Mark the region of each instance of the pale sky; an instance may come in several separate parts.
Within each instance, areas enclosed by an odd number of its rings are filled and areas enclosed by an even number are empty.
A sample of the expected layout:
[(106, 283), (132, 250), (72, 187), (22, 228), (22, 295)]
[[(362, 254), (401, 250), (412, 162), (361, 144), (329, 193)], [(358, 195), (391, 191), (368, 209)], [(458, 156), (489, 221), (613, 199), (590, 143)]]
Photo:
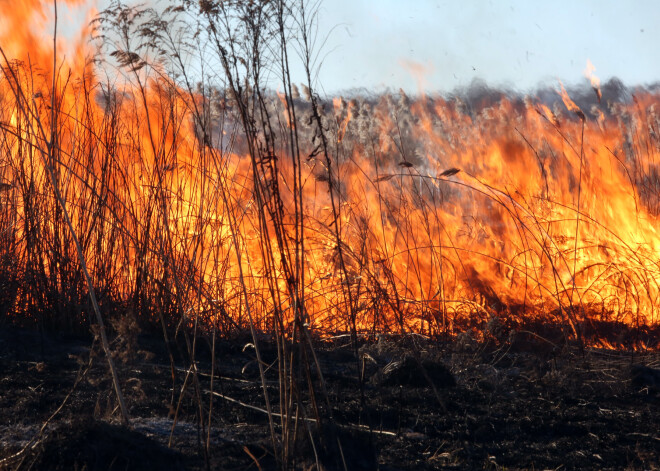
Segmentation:
[[(319, 17), (319, 40), (329, 37), (321, 53), (324, 58), (318, 82), (326, 93), (331, 94), (354, 88), (364, 88), (372, 92), (403, 89), (411, 94), (423, 90), (429, 92), (448, 92), (479, 79), (494, 87), (503, 86), (524, 92), (541, 85), (556, 85), (558, 78), (568, 85), (586, 82), (583, 73), (589, 59), (595, 67), (595, 74), (604, 82), (616, 76), (627, 85), (642, 85), (660, 81), (660, 0), (654, 0), (371, 0), (323, 0)], [(91, 1), (101, 10), (108, 0)], [(294, 81), (302, 82), (302, 76), (294, 69)]]
[(523, 92), (543, 83), (556, 84), (557, 77), (569, 84), (581, 83), (588, 58), (596, 68), (595, 73), (603, 82), (616, 75), (628, 85), (646, 84), (660, 80), (660, 0), (545, 0), (461, 0), (325, 0), (322, 7), (320, 30), (327, 31), (337, 25), (326, 46), (327, 53), (319, 80), (328, 92), (357, 86), (376, 91), (387, 87), (417, 92), (417, 81), (410, 71), (410, 63), (421, 65), (425, 71), (423, 87), (430, 91), (448, 91), (468, 84), (477, 77), (492, 86), (504, 85)]

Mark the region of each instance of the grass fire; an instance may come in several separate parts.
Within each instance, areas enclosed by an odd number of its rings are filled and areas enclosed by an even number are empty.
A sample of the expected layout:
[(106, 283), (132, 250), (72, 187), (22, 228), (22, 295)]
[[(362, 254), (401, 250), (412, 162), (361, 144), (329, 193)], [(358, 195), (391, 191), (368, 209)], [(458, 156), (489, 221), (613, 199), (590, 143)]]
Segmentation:
[[(299, 1), (176, 1), (154, 7), (114, 3), (89, 15), (77, 37), (57, 36), (63, 10), (80, 4), (29, 0), (15, 5), (1, 0), (0, 45), (0, 342), (1, 385), (0, 469), (438, 469), (526, 469), (530, 468), (657, 469), (660, 444), (657, 428), (660, 379), (660, 87), (628, 87), (614, 78), (601, 84), (588, 62), (588, 87), (540, 87), (534, 95), (491, 88), (481, 81), (448, 94), (355, 92), (327, 98), (316, 83), (318, 3)], [(291, 79), (294, 61), (304, 72), (302, 82)]]

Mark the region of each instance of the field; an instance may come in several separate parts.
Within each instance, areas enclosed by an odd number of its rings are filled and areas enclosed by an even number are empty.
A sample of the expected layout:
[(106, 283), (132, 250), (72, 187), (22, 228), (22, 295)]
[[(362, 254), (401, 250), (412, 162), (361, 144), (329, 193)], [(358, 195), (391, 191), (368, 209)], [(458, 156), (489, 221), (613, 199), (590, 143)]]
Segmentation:
[[(331, 98), (317, 93), (316, 4), (280, 2), (181, 2), (160, 10), (112, 4), (81, 31), (79, 42), (45, 41), (38, 31), (0, 31), (0, 308), (3, 418), (2, 465), (10, 469), (141, 469), (157, 463), (191, 469), (263, 469), (606, 468), (657, 469), (660, 324), (659, 216), (660, 90), (625, 86), (616, 80), (565, 90), (563, 85), (526, 95), (477, 83), (449, 94), (409, 96), (402, 91), (376, 95), (362, 90)], [(48, 5), (35, 0), (7, 13), (7, 24), (18, 25), (26, 18), (54, 16)], [(303, 83), (291, 80), (293, 60), (303, 62)]]
[[(343, 458), (347, 469), (659, 469), (657, 424), (660, 387), (660, 359), (657, 354), (638, 357), (611, 351), (576, 352), (570, 349), (555, 350), (546, 343), (523, 335), (510, 345), (480, 344), (466, 337), (451, 343), (432, 342), (415, 336), (382, 338), (378, 343), (364, 343), (359, 350), (364, 361), (358, 371), (350, 342), (345, 338), (328, 340), (315, 348), (323, 370), (330, 409), (325, 409), (320, 435), (312, 417), (300, 424), (289, 466), (293, 469), (344, 469)], [(108, 394), (112, 379), (99, 357), (89, 366), (89, 342), (84, 338), (41, 337), (28, 331), (4, 331), (0, 341), (0, 364), (2, 368), (0, 447), (6, 456), (22, 451), (5, 469), (212, 469), (216, 470), (277, 469), (253, 351), (237, 339), (216, 342), (215, 367), (212, 371), (209, 344), (199, 349), (197, 366), (205, 418), (212, 419), (200, 425), (197, 391), (185, 367), (190, 361), (177, 357), (176, 381), (171, 381), (167, 351), (158, 337), (140, 336), (134, 358), (119, 362), (120, 377), (131, 417), (131, 429), (117, 423), (115, 401)], [(272, 366), (264, 375), (270, 392), (277, 395), (278, 375)], [(268, 363), (276, 360), (277, 346), (264, 341), (262, 354)], [(63, 407), (41, 435), (40, 428), (64, 401)], [(311, 408), (311, 398), (303, 393), (300, 404)], [(656, 369), (635, 367), (640, 361), (653, 365)], [(97, 343), (90, 356), (103, 355)], [(277, 434), (281, 433), (279, 416), (274, 419)], [(313, 448), (308, 434), (315, 436)]]

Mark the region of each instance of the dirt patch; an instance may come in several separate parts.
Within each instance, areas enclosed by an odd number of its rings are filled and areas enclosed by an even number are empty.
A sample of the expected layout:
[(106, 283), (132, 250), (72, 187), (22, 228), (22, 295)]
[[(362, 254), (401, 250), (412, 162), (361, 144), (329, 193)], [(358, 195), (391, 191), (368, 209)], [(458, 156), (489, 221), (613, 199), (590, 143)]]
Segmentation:
[(185, 469), (183, 454), (170, 449), (141, 433), (120, 426), (89, 419), (68, 424), (61, 423), (49, 433), (45, 439), (25, 453), (16, 467), (18, 469), (79, 470), (121, 470), (130, 469), (137, 470), (162, 469), (181, 470)]
[[(316, 349), (325, 381), (330, 409), (301, 389), (299, 400), (311, 410), (313, 398), (326, 419), (319, 425), (310, 417), (301, 417), (290, 465), (292, 469), (353, 469), (647, 469), (660, 469), (660, 414), (660, 356), (591, 350), (583, 353), (573, 348), (549, 349), (540, 341), (536, 350), (532, 340), (493, 347), (464, 338), (448, 343), (434, 342), (415, 336), (406, 338), (384, 337), (373, 343), (363, 342), (356, 357), (354, 348), (345, 337), (319, 344)], [(198, 340), (198, 386), (190, 375), (183, 342), (170, 345), (176, 366), (172, 372), (166, 347), (159, 337), (139, 336), (134, 356), (118, 365), (132, 420), (130, 428), (121, 425), (105, 361), (89, 339), (48, 335), (6, 327), (0, 331), (0, 425), (0, 469), (208, 469), (278, 469), (278, 459), (273, 450), (261, 383), (250, 339), (216, 342), (214, 381), (211, 386), (211, 351), (202, 338)], [(275, 345), (263, 340), (262, 351), (273, 414), (280, 413)], [(275, 415), (273, 432), (278, 443), (282, 432), (281, 419)], [(309, 379), (319, 388), (319, 378), (312, 374)], [(39, 432), (64, 401), (59, 413)]]

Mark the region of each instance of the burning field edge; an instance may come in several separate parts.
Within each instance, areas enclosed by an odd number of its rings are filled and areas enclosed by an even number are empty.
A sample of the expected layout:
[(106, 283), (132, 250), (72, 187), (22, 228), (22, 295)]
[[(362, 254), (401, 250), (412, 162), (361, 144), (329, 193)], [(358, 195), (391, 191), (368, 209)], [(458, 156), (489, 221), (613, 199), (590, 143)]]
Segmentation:
[[(589, 346), (602, 331), (601, 346), (656, 349), (660, 302), (658, 214), (660, 210), (660, 124), (658, 87), (628, 88), (614, 79), (602, 85), (592, 76), (591, 87), (540, 89), (528, 96), (490, 88), (481, 82), (446, 95), (408, 96), (405, 92), (326, 98), (314, 91), (307, 62), (307, 83), (297, 85), (290, 80), (288, 59), (271, 53), (295, 49), (305, 60), (312, 54), (305, 39), (313, 25), (298, 20), (319, 13), (304, 3), (183, 3), (160, 10), (116, 4), (98, 14), (70, 46), (78, 49), (55, 70), (51, 64), (64, 54), (40, 40), (39, 31), (26, 30), (24, 37), (0, 32), (3, 63), (0, 84), (0, 238), (0, 315), (52, 329), (75, 330), (114, 316), (129, 315), (170, 328), (184, 325), (216, 330), (225, 337), (250, 328), (287, 337), (350, 332), (369, 335), (413, 332), (432, 337), (452, 336), (496, 318), (508, 323), (560, 325), (566, 339)], [(46, 3), (32, 1), (11, 15), (9, 22), (32, 16), (49, 17)], [(193, 59), (215, 58), (209, 75), (191, 76), (180, 55)], [(283, 69), (282, 88), (274, 88), (263, 74), (265, 65)], [(202, 36), (208, 40), (208, 50), (189, 49)], [(629, 334), (613, 339), (614, 329)]]
[[(616, 80), (572, 88), (540, 89), (529, 95), (492, 89), (480, 82), (449, 94), (410, 96), (403, 92), (322, 97), (315, 80), (314, 32), (320, 4), (301, 1), (173, 1), (161, 9), (113, 2), (68, 42), (44, 30), (57, 23), (57, 3), (28, 0), (3, 9), (0, 44), (0, 467), (10, 469), (437, 469), (659, 469), (658, 404), (660, 388), (660, 87), (628, 87)], [(302, 62), (304, 83), (294, 83), (291, 74), (293, 58)]]

